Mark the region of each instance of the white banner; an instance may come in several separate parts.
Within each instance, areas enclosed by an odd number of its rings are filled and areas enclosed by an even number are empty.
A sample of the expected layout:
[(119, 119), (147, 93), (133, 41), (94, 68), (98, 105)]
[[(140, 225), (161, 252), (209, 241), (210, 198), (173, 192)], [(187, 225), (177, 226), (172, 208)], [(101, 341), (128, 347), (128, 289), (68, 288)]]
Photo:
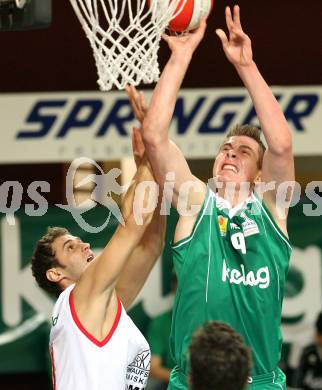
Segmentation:
[[(0, 163), (62, 162), (71, 160), (77, 157), (84, 156), (97, 160), (113, 160), (131, 156), (130, 131), (135, 122), (126, 94), (122, 92), (66, 92), (56, 93), (0, 94), (0, 120), (1, 128)], [(190, 89), (182, 90), (179, 96), (170, 130), (171, 137), (179, 146), (187, 158), (213, 158), (228, 129), (235, 124), (251, 123), (258, 124), (250, 98), (244, 88), (222, 88), (220, 89)], [(317, 155), (322, 153), (321, 131), (322, 127), (322, 86), (274, 87), (273, 90), (293, 131), (294, 139), (294, 151), (296, 155)], [(151, 92), (146, 93), (148, 100)]]

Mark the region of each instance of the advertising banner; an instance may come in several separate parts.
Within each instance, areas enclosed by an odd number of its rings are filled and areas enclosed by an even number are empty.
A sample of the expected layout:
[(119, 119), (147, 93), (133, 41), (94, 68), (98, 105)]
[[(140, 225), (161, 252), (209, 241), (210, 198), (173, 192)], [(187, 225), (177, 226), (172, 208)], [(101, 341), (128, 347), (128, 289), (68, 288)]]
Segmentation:
[[(70, 161), (77, 157), (84, 156), (98, 160), (114, 160), (131, 156), (130, 134), (132, 126), (136, 123), (126, 93), (115, 91), (110, 93), (94, 92), (30, 93), (20, 94), (0, 94), (0, 120), (1, 128), (0, 163), (16, 163), (59, 162)], [(252, 102), (244, 88), (214, 88), (212, 89), (183, 89), (178, 97), (170, 130), (171, 139), (180, 147), (187, 158), (213, 158), (227, 131), (235, 124), (258, 124)], [(290, 87), (273, 87), (273, 91), (280, 104), (293, 133), (295, 155), (316, 155), (321, 153), (322, 145), (320, 136), (322, 109), (322, 86), (294, 86)], [(146, 91), (148, 101), (152, 91)]]

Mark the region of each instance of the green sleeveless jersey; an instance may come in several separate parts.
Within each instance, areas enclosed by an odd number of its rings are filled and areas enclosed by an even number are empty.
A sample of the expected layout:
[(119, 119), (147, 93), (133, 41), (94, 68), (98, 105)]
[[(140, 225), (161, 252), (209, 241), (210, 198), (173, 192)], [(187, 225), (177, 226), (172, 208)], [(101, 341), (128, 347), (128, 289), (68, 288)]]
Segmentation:
[(188, 374), (188, 350), (193, 332), (202, 324), (209, 320), (219, 320), (228, 324), (241, 334), (245, 342), (252, 349), (253, 367), (252, 376), (261, 375), (276, 370), (280, 357), (282, 341), (280, 328), (282, 304), (285, 282), (291, 251), (291, 247), (288, 240), (275, 223), (266, 207), (254, 194), (241, 205), (229, 210), (227, 202), (208, 188), (207, 194), (191, 235), (172, 246), (174, 264), (178, 277), (178, 288), (174, 305), (170, 345), (177, 367), (179, 381), (183, 386), (173, 388), (187, 388), (183, 378)]

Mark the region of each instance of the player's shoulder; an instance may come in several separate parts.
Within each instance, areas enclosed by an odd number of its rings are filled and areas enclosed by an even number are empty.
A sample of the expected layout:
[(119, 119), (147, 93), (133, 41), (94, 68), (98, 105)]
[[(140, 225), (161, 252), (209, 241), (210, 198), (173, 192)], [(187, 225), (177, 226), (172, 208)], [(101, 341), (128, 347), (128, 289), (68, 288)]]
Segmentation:
[(54, 305), (53, 312), (54, 315), (57, 311), (60, 311), (62, 307), (66, 305), (66, 303), (69, 303), (70, 297), (70, 295), (75, 286), (75, 284), (73, 284), (71, 285), (61, 292)]

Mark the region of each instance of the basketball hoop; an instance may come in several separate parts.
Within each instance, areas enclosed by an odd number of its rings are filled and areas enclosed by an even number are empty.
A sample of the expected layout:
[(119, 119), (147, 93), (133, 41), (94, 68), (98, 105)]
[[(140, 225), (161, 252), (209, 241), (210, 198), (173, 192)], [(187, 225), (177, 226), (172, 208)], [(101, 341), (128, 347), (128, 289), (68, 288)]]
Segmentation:
[(180, 13), (187, 0), (77, 0), (70, 0), (74, 10), (83, 28), (92, 48), (97, 68), (99, 88), (103, 91), (110, 90), (114, 86), (119, 89), (123, 89), (129, 84), (136, 86), (142, 83), (152, 83), (158, 81), (160, 73), (157, 55), (162, 34), (172, 19)]

